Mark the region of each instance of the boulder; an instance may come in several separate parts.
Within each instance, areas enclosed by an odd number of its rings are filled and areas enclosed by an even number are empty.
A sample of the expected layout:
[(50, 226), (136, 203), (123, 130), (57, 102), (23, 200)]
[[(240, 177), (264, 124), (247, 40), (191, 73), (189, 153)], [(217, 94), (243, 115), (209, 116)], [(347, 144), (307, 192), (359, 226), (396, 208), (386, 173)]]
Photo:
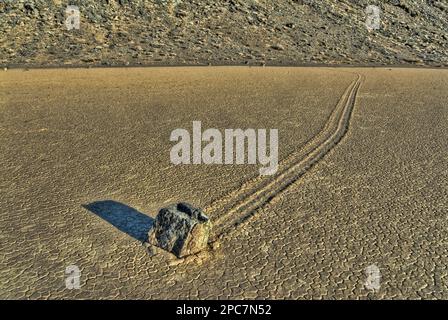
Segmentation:
[(207, 248), (208, 239), (212, 228), (212, 224), (209, 218), (203, 213), (201, 209), (196, 208), (187, 203), (177, 203), (161, 209), (156, 218), (153, 227), (148, 234), (148, 242), (153, 245), (157, 246), (174, 254), (179, 258), (197, 253)]

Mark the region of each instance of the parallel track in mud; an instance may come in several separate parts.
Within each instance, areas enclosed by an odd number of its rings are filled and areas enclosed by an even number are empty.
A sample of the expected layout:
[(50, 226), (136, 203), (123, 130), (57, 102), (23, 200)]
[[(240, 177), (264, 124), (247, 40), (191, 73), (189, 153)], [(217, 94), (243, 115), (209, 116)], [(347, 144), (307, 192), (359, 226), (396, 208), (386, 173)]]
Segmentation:
[(204, 209), (214, 221), (214, 233), (211, 238), (211, 242), (215, 241), (235, 229), (241, 224), (254, 215), (257, 210), (271, 201), (307, 172), (310, 168), (320, 160), (341, 141), (347, 132), (354, 107), (358, 91), (362, 81), (362, 76), (357, 73), (357, 79), (352, 82), (343, 94), (322, 130), (306, 144), (302, 148), (291, 154), (284, 160), (280, 163), (278, 172), (272, 176), (257, 177), (245, 183), (239, 188), (219, 199)]

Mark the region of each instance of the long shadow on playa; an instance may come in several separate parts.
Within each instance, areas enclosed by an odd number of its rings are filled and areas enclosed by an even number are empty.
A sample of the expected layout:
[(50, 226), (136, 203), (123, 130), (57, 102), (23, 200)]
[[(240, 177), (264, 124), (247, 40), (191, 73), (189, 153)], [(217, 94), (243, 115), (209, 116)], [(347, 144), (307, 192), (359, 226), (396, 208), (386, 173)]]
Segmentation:
[(85, 208), (108, 222), (119, 230), (125, 233), (139, 241), (144, 242), (147, 240), (147, 234), (153, 224), (154, 219), (124, 204), (111, 200), (106, 200), (102, 201), (98, 201), (85, 205), (81, 205)]

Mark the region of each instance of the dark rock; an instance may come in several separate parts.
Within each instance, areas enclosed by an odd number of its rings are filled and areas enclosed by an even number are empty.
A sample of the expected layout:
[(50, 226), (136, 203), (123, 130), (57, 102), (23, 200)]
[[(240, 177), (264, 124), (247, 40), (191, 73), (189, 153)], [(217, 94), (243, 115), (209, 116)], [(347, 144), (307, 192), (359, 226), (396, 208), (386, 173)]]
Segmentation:
[(273, 44), (275, 45), (271, 45), (271, 48), (275, 50), (282, 51), (286, 49), (280, 44)]
[(177, 203), (169, 206), (160, 210), (155, 220), (153, 228), (149, 231), (148, 238), (149, 243), (156, 246), (173, 253), (179, 258), (194, 254), (206, 249), (210, 232), (212, 227), (210, 219), (203, 213), (201, 209), (196, 208), (186, 203)]

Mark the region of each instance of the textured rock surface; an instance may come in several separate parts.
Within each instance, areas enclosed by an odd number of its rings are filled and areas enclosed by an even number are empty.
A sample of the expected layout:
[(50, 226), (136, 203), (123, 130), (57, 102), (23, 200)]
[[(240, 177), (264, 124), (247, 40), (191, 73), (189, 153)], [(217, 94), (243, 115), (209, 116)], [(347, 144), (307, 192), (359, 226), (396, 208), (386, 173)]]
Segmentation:
[(165, 208), (162, 208), (156, 218), (154, 228), (149, 231), (148, 238), (149, 243), (171, 252), (180, 258), (200, 252), (206, 248), (212, 225), (210, 220), (201, 210), (186, 203), (178, 203)]
[[(301, 0), (202, 0), (198, 1), (152, 0), (25, 0), (0, 0), (0, 65), (44, 66), (53, 65), (116, 65), (229, 64), (320, 64), (324, 63), (341, 64), (411, 64), (448, 65), (448, 6), (445, 1), (398, 0), (394, 1), (364, 0), (329, 0), (321, 1)], [(65, 9), (68, 4), (76, 5), (80, 8), (81, 20), (80, 30), (68, 30), (65, 26)], [(381, 29), (369, 32), (365, 24), (367, 16), (365, 10), (368, 5), (377, 5), (381, 10)]]

